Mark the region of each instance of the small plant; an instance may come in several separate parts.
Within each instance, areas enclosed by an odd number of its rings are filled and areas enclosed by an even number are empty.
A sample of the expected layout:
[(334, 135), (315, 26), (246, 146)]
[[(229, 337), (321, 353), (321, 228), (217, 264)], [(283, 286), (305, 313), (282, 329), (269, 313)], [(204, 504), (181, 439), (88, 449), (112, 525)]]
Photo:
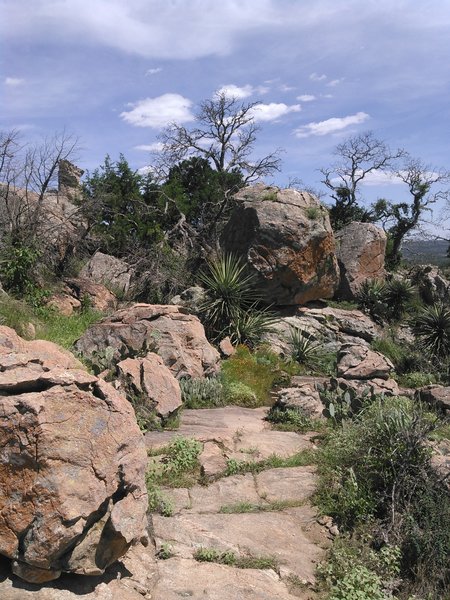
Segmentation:
[(35, 287), (32, 275), (33, 271), (40, 256), (40, 252), (33, 247), (22, 244), (17, 244), (8, 246), (3, 250), (0, 262), (0, 277), (7, 290), (22, 296)]
[(157, 513), (163, 516), (168, 517), (172, 516), (174, 509), (173, 504), (169, 498), (161, 491), (158, 485), (156, 485), (150, 473), (148, 473), (146, 479), (148, 498), (148, 508), (151, 513)]
[(443, 304), (436, 304), (425, 308), (413, 319), (412, 324), (413, 331), (419, 344), (423, 351), (429, 352), (438, 359), (447, 359), (450, 355), (450, 308)]
[(311, 419), (301, 408), (296, 408), (282, 409), (278, 407), (271, 407), (266, 417), (266, 420), (274, 424), (276, 429), (284, 431), (297, 431), (303, 433), (307, 431), (311, 431), (313, 428), (313, 424)]
[(303, 364), (309, 364), (313, 362), (317, 359), (318, 345), (308, 333), (297, 327), (290, 327), (290, 340), (292, 347), (292, 359)]
[(262, 198), (263, 201), (272, 202), (276, 201), (277, 199), (277, 190), (273, 190), (266, 192)]
[(367, 279), (361, 285), (357, 296), (359, 308), (370, 315), (376, 322), (382, 322), (387, 316), (389, 311), (388, 306), (386, 303), (386, 286), (384, 282), (379, 280), (373, 280)]
[(214, 548), (199, 547), (193, 554), (194, 559), (201, 562), (210, 562), (228, 565), (243, 569), (269, 569), (278, 570), (278, 562), (275, 557), (255, 556), (251, 555), (243, 556), (238, 556), (232, 551), (226, 551), (222, 552)]
[(156, 553), (156, 557), (162, 560), (166, 560), (170, 558), (174, 555), (173, 550), (170, 544), (166, 543), (163, 543), (160, 548), (158, 552)]
[(210, 378), (201, 378), (181, 379), (180, 385), (184, 407), (189, 409), (208, 408), (222, 406), (225, 404), (224, 391), (224, 387), (220, 380), (216, 377)]
[(225, 393), (226, 403), (228, 404), (250, 408), (255, 408), (261, 405), (261, 403), (254, 392), (249, 386), (242, 382), (232, 381), (225, 386)]
[(158, 451), (157, 458), (149, 463), (147, 474), (147, 487), (163, 485), (170, 487), (190, 487), (196, 481), (199, 474), (199, 466), (198, 457), (202, 449), (202, 444), (194, 439), (179, 436), (174, 438), (168, 446)]
[(317, 206), (310, 206), (306, 208), (306, 216), (311, 220), (316, 220), (320, 217), (321, 211), (319, 207)]
[(389, 281), (385, 287), (384, 300), (388, 307), (388, 313), (390, 318), (396, 321), (400, 320), (416, 295), (416, 291), (411, 282), (405, 279), (394, 278)]

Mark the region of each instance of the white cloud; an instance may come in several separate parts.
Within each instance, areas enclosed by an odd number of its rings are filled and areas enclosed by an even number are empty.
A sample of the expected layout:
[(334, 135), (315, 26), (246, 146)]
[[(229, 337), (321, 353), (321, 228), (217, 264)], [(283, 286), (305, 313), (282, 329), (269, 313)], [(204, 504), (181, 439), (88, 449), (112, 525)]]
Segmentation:
[(327, 83), (327, 86), (330, 87), (334, 87), (340, 84), (343, 80), (342, 78), (340, 79), (334, 79)]
[(21, 78), (10, 77), (6, 77), (4, 80), (4, 84), (7, 86), (12, 87), (16, 87), (21, 85), (25, 83), (25, 80)]
[(254, 121), (271, 121), (276, 120), (285, 115), (294, 112), (300, 112), (301, 108), (299, 104), (289, 106), (283, 103), (271, 103), (267, 104), (258, 104), (252, 109)]
[(312, 122), (295, 130), (294, 132), (296, 137), (303, 138), (311, 136), (321, 136), (326, 135), (340, 131), (350, 126), (362, 123), (371, 117), (367, 113), (359, 112), (354, 115), (343, 117), (335, 117), (319, 122)]
[(304, 94), (303, 95), (299, 95), (296, 99), (302, 102), (310, 102), (315, 100), (316, 98), (316, 96), (309, 94)]
[(129, 111), (125, 111), (120, 114), (124, 121), (132, 125), (142, 127), (150, 127), (160, 129), (172, 122), (182, 123), (191, 121), (195, 118), (191, 111), (192, 101), (178, 94), (172, 93), (167, 93), (155, 98), (147, 98), (129, 105), (133, 108)]
[(295, 86), (290, 86), (286, 84), (281, 84), (280, 86), (280, 90), (283, 92), (287, 92), (296, 89)]
[(310, 74), (309, 78), (310, 80), (318, 82), (323, 81), (327, 79), (327, 77), (324, 73), (320, 75), (314, 72), (315, 73)]
[(154, 75), (161, 72), (163, 69), (160, 67), (156, 67), (158, 68), (151, 68), (147, 70), (145, 75), (148, 76)]
[(138, 145), (134, 147), (134, 149), (149, 152), (158, 152), (162, 150), (163, 146), (164, 145), (160, 142), (155, 142), (150, 144), (144, 145)]
[(223, 85), (220, 89), (216, 90), (218, 94), (224, 94), (229, 97), (232, 97), (238, 99), (242, 99), (246, 98), (250, 96), (254, 93), (254, 88), (249, 84), (240, 87), (234, 84)]
[(269, 91), (269, 87), (265, 86), (253, 86), (249, 84), (242, 86), (238, 86), (234, 84), (229, 84), (223, 86), (216, 91), (220, 94), (222, 93), (229, 97), (239, 99), (243, 99), (256, 94), (263, 95)]

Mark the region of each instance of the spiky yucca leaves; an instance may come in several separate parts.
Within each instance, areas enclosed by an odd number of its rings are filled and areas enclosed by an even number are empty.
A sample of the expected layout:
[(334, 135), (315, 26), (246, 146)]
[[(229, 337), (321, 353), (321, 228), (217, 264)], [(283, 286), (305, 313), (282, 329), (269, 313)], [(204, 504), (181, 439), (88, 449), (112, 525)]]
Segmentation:
[(424, 308), (415, 318), (412, 324), (413, 331), (422, 349), (438, 359), (446, 359), (450, 357), (450, 308), (442, 304), (435, 304), (431, 306)]
[(318, 355), (318, 344), (311, 337), (308, 333), (293, 325), (290, 329), (290, 341), (292, 345), (292, 359), (302, 364), (308, 364), (314, 361)]
[(387, 316), (388, 308), (385, 300), (386, 290), (386, 285), (383, 281), (374, 279), (374, 280), (367, 279), (362, 284), (359, 290), (357, 299), (359, 308), (369, 314), (376, 321), (381, 321)]
[(254, 275), (246, 273), (246, 264), (233, 254), (224, 254), (208, 263), (208, 271), (200, 274), (199, 278), (206, 290), (206, 298), (200, 307), (209, 336), (216, 339), (229, 335), (233, 343), (245, 343), (253, 346), (261, 339), (262, 335), (270, 330), (275, 318), (268, 310), (259, 308), (260, 297), (255, 288), (256, 279)]
[(394, 320), (400, 320), (406, 310), (413, 300), (416, 293), (415, 287), (411, 283), (409, 280), (404, 279), (392, 278), (385, 287), (384, 297), (384, 301), (388, 308), (389, 316)]

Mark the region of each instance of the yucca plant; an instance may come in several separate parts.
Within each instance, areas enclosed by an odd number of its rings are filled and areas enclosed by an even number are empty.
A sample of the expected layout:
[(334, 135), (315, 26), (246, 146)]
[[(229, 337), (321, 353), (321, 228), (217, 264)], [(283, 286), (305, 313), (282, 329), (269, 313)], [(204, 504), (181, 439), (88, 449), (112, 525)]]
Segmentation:
[(359, 308), (367, 313), (376, 321), (382, 321), (387, 315), (388, 311), (388, 307), (386, 303), (386, 285), (384, 281), (373, 279), (374, 280), (368, 279), (364, 281), (360, 287), (357, 298)]
[(260, 297), (255, 288), (256, 280), (255, 275), (246, 273), (246, 265), (240, 258), (233, 254), (224, 254), (208, 263), (207, 271), (200, 274), (199, 278), (206, 290), (206, 297), (200, 308), (209, 335), (214, 339), (219, 339), (229, 335), (234, 344), (246, 344), (253, 346), (260, 341), (263, 334), (269, 332), (276, 318), (268, 309), (259, 307)]
[(426, 352), (439, 359), (446, 359), (450, 357), (450, 308), (442, 304), (435, 304), (429, 307), (425, 307), (415, 318), (412, 323), (412, 328), (420, 346)]
[(206, 318), (208, 325), (216, 331), (221, 331), (234, 317), (237, 310), (249, 308), (258, 300), (258, 294), (254, 291), (255, 276), (245, 272), (246, 266), (240, 258), (231, 253), (222, 255), (208, 262), (206, 272), (200, 273), (199, 278), (206, 290), (207, 296), (200, 307)]
[(385, 287), (384, 296), (384, 301), (388, 308), (390, 317), (395, 320), (399, 320), (403, 315), (415, 296), (415, 288), (409, 280), (394, 278), (389, 281)]
[(310, 364), (315, 362), (319, 357), (319, 345), (309, 334), (298, 327), (292, 326), (290, 329), (290, 340), (292, 347), (292, 353), (291, 355), (292, 359), (302, 364), (310, 365)]
[(251, 306), (248, 310), (237, 310), (230, 325), (230, 339), (234, 345), (243, 344), (253, 347), (257, 345), (265, 334), (271, 332), (274, 324), (277, 320), (274, 314), (267, 309), (259, 309), (256, 304)]

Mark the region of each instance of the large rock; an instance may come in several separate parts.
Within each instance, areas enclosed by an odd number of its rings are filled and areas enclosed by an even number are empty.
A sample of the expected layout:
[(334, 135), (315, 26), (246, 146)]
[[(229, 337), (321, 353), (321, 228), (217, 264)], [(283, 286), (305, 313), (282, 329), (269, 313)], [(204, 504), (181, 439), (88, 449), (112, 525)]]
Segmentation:
[(176, 377), (201, 377), (215, 373), (218, 369), (219, 353), (210, 345), (205, 336), (204, 329), (198, 318), (189, 314), (181, 307), (166, 305), (136, 304), (128, 308), (120, 310), (90, 327), (76, 343), (76, 349), (96, 365), (101, 355), (109, 348), (113, 349), (116, 362), (129, 357), (144, 357), (150, 352), (155, 352), (161, 357), (164, 363)]
[(81, 364), (70, 354), (50, 342), (36, 341), (26, 342), (8, 327), (0, 327), (0, 553), (12, 560), (13, 571), (20, 577), (32, 583), (41, 583), (58, 577), (62, 571), (92, 575), (97, 575), (124, 554), (130, 545), (144, 535), (147, 498), (144, 478), (147, 460), (144, 444), (131, 405), (110, 385), (83, 370)]
[(384, 231), (372, 224), (368, 223), (352, 222), (335, 234), (337, 246), (336, 252), (340, 269), (340, 284), (336, 295), (342, 299), (351, 299), (355, 298), (362, 283), (368, 279), (385, 279), (384, 265), (387, 237)]
[(157, 415), (164, 418), (168, 416), (179, 408), (182, 404), (180, 385), (178, 381), (169, 369), (165, 366), (161, 357), (151, 352), (144, 358), (128, 358), (118, 363), (119, 378), (126, 392), (139, 395), (144, 402), (147, 408), (155, 411)]
[(81, 190), (80, 179), (84, 172), (84, 171), (69, 161), (64, 159), (59, 161), (58, 166), (58, 193), (66, 197), (71, 201), (78, 200), (81, 195)]
[(411, 273), (411, 280), (417, 287), (421, 296), (425, 303), (430, 304), (437, 302), (450, 302), (450, 281), (445, 278), (436, 265), (419, 265), (414, 267)]
[(92, 309), (102, 312), (107, 312), (113, 310), (117, 307), (117, 299), (113, 293), (103, 285), (81, 277), (77, 278), (66, 279), (65, 282), (73, 297), (81, 303), (87, 299)]
[(282, 189), (260, 185), (256, 185), (242, 189), (235, 197), (238, 203), (221, 237), (221, 247), (228, 252), (233, 252), (244, 258), (251, 270), (256, 276), (265, 301), (278, 305), (297, 305), (321, 298), (329, 298), (333, 296), (339, 281), (339, 273), (335, 252), (335, 242), (327, 211), (312, 194), (291, 189)]
[(416, 398), (421, 401), (426, 402), (435, 407), (445, 412), (450, 412), (450, 386), (447, 387), (438, 385), (430, 385), (421, 388), (416, 391)]
[(390, 374), (394, 371), (394, 365), (389, 359), (380, 353), (372, 350), (366, 346), (353, 344), (344, 344), (341, 348), (338, 355), (337, 371), (338, 377), (342, 377), (345, 379), (356, 380), (389, 379)]
[(80, 277), (88, 279), (96, 283), (105, 285), (110, 287), (116, 292), (123, 294), (128, 292), (134, 272), (132, 268), (124, 261), (110, 255), (97, 251), (86, 264), (82, 269), (80, 273)]

